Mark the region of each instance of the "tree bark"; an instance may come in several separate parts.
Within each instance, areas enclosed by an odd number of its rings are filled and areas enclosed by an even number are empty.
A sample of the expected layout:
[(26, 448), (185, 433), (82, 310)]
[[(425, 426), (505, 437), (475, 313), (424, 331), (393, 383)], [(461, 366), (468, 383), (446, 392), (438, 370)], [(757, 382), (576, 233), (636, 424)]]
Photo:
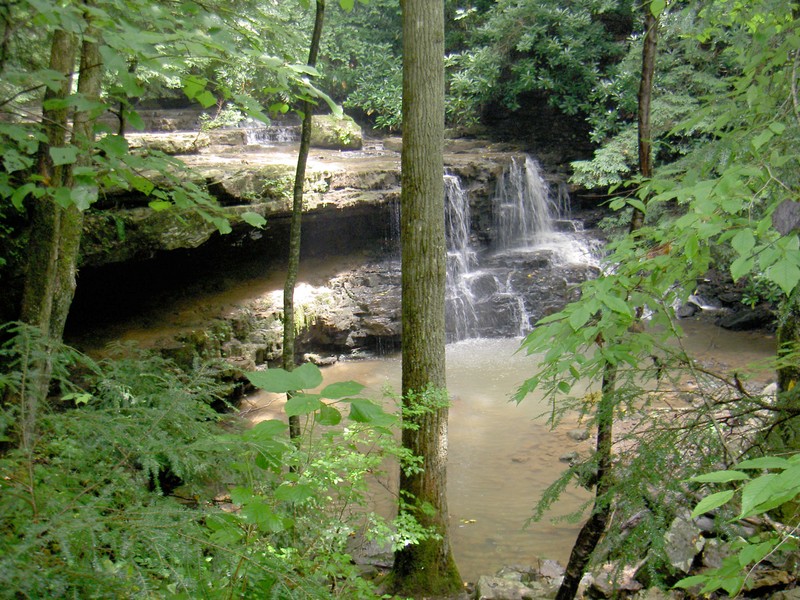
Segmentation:
[[(653, 174), (651, 108), (652, 91), (655, 69), (655, 59), (657, 46), (658, 20), (650, 8), (650, 3), (646, 3), (644, 7), (645, 14), (644, 18), (645, 34), (643, 42), (642, 59), (642, 69), (638, 97), (638, 141), (639, 171), (644, 178), (651, 178)], [(634, 232), (642, 227), (644, 222), (644, 213), (635, 207), (630, 224), (630, 231)]]
[[(35, 376), (32, 385), (21, 393), (21, 447), (30, 450), (34, 443), (38, 414), (46, 399), (51, 377), (52, 367), (49, 355), (55, 345), (60, 343), (76, 286), (77, 262), (83, 226), (83, 213), (74, 203), (63, 207), (49, 195), (33, 203), (31, 210), (31, 223), (28, 262), (20, 316), (20, 320), (41, 330), (48, 345), (47, 357), (31, 369)], [(49, 150), (67, 146), (67, 109), (48, 109), (43, 107), (43, 127), (49, 141), (39, 151), (39, 173), (50, 190), (73, 187), (72, 165), (54, 165)], [(95, 30), (89, 25), (82, 45), (78, 93), (90, 100), (99, 99), (102, 81), (102, 64)], [(76, 47), (74, 35), (60, 30), (55, 32), (51, 50), (51, 68), (65, 75), (64, 83), (58, 91), (46, 91), (45, 100), (66, 98), (70, 94)], [(87, 112), (77, 111), (74, 119), (70, 145), (80, 148), (76, 166), (88, 166), (91, 162), (90, 146), (93, 141), (93, 120)]]
[[(295, 344), (296, 336), (294, 302), (294, 291), (297, 281), (300, 261), (304, 183), (312, 130), (312, 116), (313, 106), (309, 101), (303, 101), (301, 107), (303, 115), (301, 130), (301, 136), (293, 192), (293, 205), (290, 226), (289, 253), (286, 279), (284, 288), (282, 365), (285, 370), (290, 371), (295, 368)], [(315, 67), (317, 59), (324, 20), (325, 4), (324, 0), (317, 0), (314, 27), (309, 51), (308, 66)], [(301, 432), (299, 415), (289, 416), (290, 435), (292, 439), (298, 438)]]
[(406, 546), (396, 553), (392, 581), (393, 591), (405, 595), (444, 594), (459, 590), (462, 584), (450, 548), (446, 494), (447, 425), (448, 416), (445, 369), (445, 306), (446, 250), (444, 214), (443, 154), (444, 124), (444, 8), (442, 0), (405, 0), (401, 3), (403, 27), (403, 126), (401, 214), (402, 286), (402, 392), (404, 407), (403, 445), (423, 460), (423, 471), (414, 474), (400, 473), (400, 511), (410, 511), (423, 525), (436, 531), (441, 537)]
[(596, 445), (597, 467), (597, 480), (595, 492), (595, 501), (591, 515), (580, 531), (573, 547), (562, 584), (557, 593), (556, 600), (572, 600), (576, 596), (580, 582), (593, 553), (606, 530), (610, 514), (611, 500), (608, 496), (611, 486), (611, 480), (613, 431), (613, 416), (615, 400), (616, 367), (606, 363), (602, 386), (602, 392), (597, 411), (597, 438)]

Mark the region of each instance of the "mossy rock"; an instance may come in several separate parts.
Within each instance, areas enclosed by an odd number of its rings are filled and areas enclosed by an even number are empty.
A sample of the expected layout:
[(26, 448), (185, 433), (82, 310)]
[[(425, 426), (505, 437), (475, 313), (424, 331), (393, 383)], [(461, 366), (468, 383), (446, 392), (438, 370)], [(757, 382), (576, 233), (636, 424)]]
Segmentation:
[(341, 150), (357, 150), (362, 148), (363, 138), (361, 127), (350, 117), (345, 114), (341, 119), (331, 115), (314, 115), (312, 122), (311, 146), (318, 148)]

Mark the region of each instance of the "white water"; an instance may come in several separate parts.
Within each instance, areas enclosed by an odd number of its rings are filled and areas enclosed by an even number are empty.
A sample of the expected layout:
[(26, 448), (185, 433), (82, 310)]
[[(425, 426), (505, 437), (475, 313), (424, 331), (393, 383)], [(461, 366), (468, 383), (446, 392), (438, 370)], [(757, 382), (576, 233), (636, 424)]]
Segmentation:
[(581, 236), (582, 224), (570, 218), (569, 197), (564, 185), (554, 195), (542, 175), (538, 163), (527, 155), (524, 159), (515, 158), (498, 180), (492, 204), (494, 238), (490, 249), (477, 249), (472, 241), (469, 199), (457, 176), (445, 175), (446, 223), (448, 246), (447, 287), (448, 339), (452, 341), (491, 335), (525, 335), (530, 331), (536, 318), (531, 313), (525, 299), (525, 289), (520, 287), (522, 271), (531, 277), (534, 270), (541, 269), (542, 257), (548, 264), (557, 266), (596, 265), (597, 260), (585, 237)]
[(300, 128), (296, 126), (273, 125), (268, 127), (247, 128), (246, 131), (248, 145), (272, 146), (281, 143), (290, 143), (297, 142), (300, 137)]

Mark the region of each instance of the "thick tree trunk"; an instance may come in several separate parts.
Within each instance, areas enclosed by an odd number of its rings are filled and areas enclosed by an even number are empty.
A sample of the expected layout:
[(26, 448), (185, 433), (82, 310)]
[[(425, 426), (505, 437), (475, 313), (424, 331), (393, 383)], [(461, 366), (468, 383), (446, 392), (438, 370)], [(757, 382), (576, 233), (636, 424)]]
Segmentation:
[[(51, 346), (60, 342), (76, 286), (77, 263), (83, 224), (83, 212), (74, 204), (62, 207), (49, 196), (35, 202), (31, 209), (32, 215), (28, 261), (20, 318), (24, 322), (40, 329)], [(40, 149), (39, 172), (50, 189), (72, 188), (72, 165), (54, 165), (48, 150), (67, 146), (67, 113), (65, 109), (43, 109), (43, 124), (49, 142)], [(31, 449), (35, 439), (36, 423), (39, 411), (46, 398), (51, 376), (51, 363), (46, 357), (31, 370), (35, 375), (33, 384), (21, 393), (21, 447)], [(102, 67), (98, 43), (93, 29), (89, 26), (82, 47), (78, 93), (91, 101), (99, 98), (102, 79)], [(58, 30), (54, 35), (51, 54), (51, 67), (67, 76), (59, 91), (48, 90), (44, 100), (68, 97), (70, 92), (75, 56), (75, 41), (72, 35)], [(89, 145), (93, 142), (93, 121), (87, 113), (79, 111), (74, 117), (71, 145), (80, 148), (77, 167), (91, 164)]]
[(404, 45), (402, 183), (401, 204), (402, 290), (402, 390), (406, 423), (402, 437), (404, 446), (423, 459), (423, 471), (411, 474), (402, 473), (400, 480), (400, 510), (409, 511), (425, 526), (432, 528), (442, 537), (407, 546), (396, 553), (392, 581), (393, 591), (417, 597), (433, 594), (444, 594), (461, 589), (461, 581), (453, 558), (449, 540), (446, 494), (447, 424), (448, 415), (445, 370), (445, 303), (446, 251), (444, 213), (443, 159), (444, 107), (444, 8), (441, 0), (404, 0), (402, 4)]
[[(296, 335), (294, 305), (294, 291), (298, 276), (301, 246), (301, 233), (304, 183), (312, 130), (312, 113), (313, 107), (310, 102), (302, 102), (303, 115), (300, 144), (293, 191), (293, 206), (290, 227), (289, 254), (284, 292), (284, 305), (282, 363), (284, 370), (291, 371), (295, 366), (295, 345)], [(316, 64), (324, 20), (325, 0), (317, 0), (314, 26), (307, 64), (313, 68)], [(289, 417), (290, 437), (294, 439), (300, 436), (301, 432), (299, 416), (294, 415)]]

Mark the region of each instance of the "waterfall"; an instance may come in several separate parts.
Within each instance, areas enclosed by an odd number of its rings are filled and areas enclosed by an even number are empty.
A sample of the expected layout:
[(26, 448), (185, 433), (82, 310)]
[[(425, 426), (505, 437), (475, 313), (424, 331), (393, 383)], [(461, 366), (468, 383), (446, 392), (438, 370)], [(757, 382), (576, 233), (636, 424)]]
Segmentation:
[(539, 164), (531, 156), (526, 156), (524, 161), (513, 158), (510, 166), (499, 179), (493, 201), (493, 210), (496, 248), (503, 249), (518, 247), (530, 247), (554, 233), (554, 221), (568, 216), (568, 196), (562, 188), (555, 199), (540, 172)]
[(246, 128), (247, 142), (248, 145), (256, 145), (271, 146), (278, 143), (290, 143), (299, 141), (300, 135), (300, 130), (299, 126), (273, 125), (268, 127), (264, 127)]
[(477, 255), (470, 242), (471, 223), (469, 202), (460, 180), (457, 176), (446, 174), (444, 178), (445, 198), (445, 221), (447, 245), (446, 294), (446, 305), (455, 330), (451, 335), (457, 339), (467, 338), (477, 322), (477, 317), (474, 306), (475, 298), (469, 286), (469, 275), (477, 265)]
[(448, 253), (447, 265), (446, 322), (448, 341), (455, 341), (473, 337), (521, 336), (527, 334), (538, 319), (562, 307), (572, 292), (573, 286), (590, 276), (595, 267), (580, 224), (570, 219), (569, 196), (566, 186), (559, 186), (554, 195), (541, 174), (539, 164), (529, 156), (523, 160), (515, 158), (498, 180), (492, 203), (494, 239), (490, 249), (483, 248), (479, 254), (472, 235), (469, 201), (458, 177), (445, 174), (445, 213)]

